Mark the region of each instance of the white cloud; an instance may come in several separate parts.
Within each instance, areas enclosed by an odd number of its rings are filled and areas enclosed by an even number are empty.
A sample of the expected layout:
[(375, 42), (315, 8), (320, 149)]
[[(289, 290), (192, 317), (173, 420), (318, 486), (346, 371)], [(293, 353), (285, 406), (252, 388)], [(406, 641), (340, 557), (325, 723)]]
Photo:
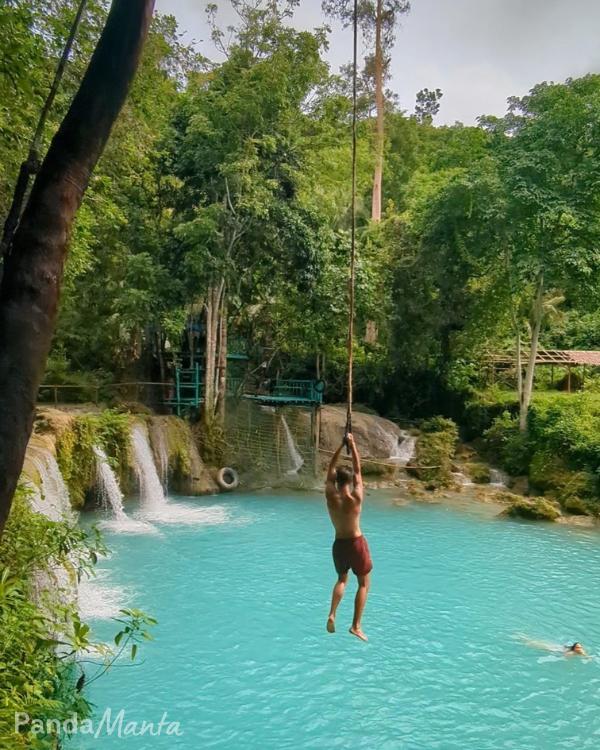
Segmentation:
[[(413, 110), (416, 92), (424, 87), (441, 88), (444, 94), (438, 122), (452, 123), (457, 120), (472, 124), (480, 114), (503, 114), (508, 96), (525, 94), (536, 83), (545, 80), (560, 80), (590, 72), (600, 72), (600, 45), (596, 36), (600, 23), (600, 0), (460, 0), (412, 0), (412, 13), (403, 20), (394, 54), (392, 87), (397, 91), (403, 108)], [(175, 14), (190, 40), (194, 40), (205, 54), (211, 54), (210, 38), (205, 19), (206, 0), (157, 0), (157, 10)], [(351, 32), (337, 25), (332, 34), (328, 58), (334, 70), (350, 58)], [(297, 26), (311, 28), (323, 22), (320, 0), (302, 0), (296, 15)], [(233, 16), (223, 1), (223, 19), (230, 23)]]

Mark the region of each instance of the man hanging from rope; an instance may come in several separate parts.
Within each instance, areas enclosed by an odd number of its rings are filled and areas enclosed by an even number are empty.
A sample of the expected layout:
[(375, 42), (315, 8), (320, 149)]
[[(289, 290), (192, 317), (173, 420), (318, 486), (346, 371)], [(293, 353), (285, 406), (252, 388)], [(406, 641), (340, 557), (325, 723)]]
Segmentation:
[[(348, 576), (348, 572), (351, 568), (358, 581), (358, 589), (355, 600), (354, 615), (350, 633), (364, 641), (368, 640), (361, 627), (361, 618), (366, 603), (370, 582), (370, 573), (373, 567), (367, 542), (360, 529), (360, 518), (363, 500), (363, 485), (360, 458), (352, 433), (348, 433), (332, 459), (327, 473), (325, 490), (328, 511), (335, 530), (335, 540), (333, 546), (333, 559), (338, 578), (333, 590), (330, 614), (327, 621), (327, 631), (331, 633), (335, 632), (335, 619), (338, 606), (344, 594)], [(345, 467), (337, 465), (342, 449), (347, 443), (352, 455), (353, 472)]]

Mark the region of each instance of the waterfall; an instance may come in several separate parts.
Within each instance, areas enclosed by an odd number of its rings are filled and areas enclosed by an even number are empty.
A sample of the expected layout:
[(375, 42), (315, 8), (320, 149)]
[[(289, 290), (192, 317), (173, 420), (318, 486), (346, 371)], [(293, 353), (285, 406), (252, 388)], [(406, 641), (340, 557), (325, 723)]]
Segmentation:
[(68, 489), (65, 483), (54, 455), (48, 451), (39, 450), (39, 455), (32, 454), (31, 460), (39, 475), (41, 483), (41, 492), (34, 493), (32, 497), (32, 507), (34, 511), (44, 514), (52, 521), (72, 520), (73, 516)]
[(187, 524), (219, 524), (227, 522), (229, 518), (229, 511), (222, 506), (200, 507), (193, 507), (168, 501), (160, 481), (146, 429), (142, 424), (135, 424), (132, 430), (131, 439), (134, 456), (135, 468), (139, 483), (140, 495), (141, 515), (146, 519), (160, 523)]
[(490, 486), (502, 488), (506, 488), (508, 485), (509, 477), (506, 473), (501, 470), (490, 467)]
[(157, 459), (159, 476), (166, 495), (168, 492), (169, 456), (167, 434), (164, 423), (155, 419), (152, 424), (151, 436), (153, 445)]
[[(55, 457), (50, 451), (30, 444), (28, 448), (29, 458), (39, 475), (41, 488), (27, 480), (26, 485), (30, 490), (30, 506), (34, 512), (43, 515), (52, 521), (74, 523), (75, 515), (72, 509), (68, 490)], [(32, 598), (44, 611), (49, 622), (53, 622), (52, 636), (60, 639), (63, 635), (60, 619), (57, 615), (56, 605), (70, 604), (76, 597), (77, 588), (74, 578), (74, 568), (70, 556), (67, 562), (59, 564), (54, 563), (44, 569), (34, 569), (32, 576)]]
[(97, 482), (103, 508), (110, 513), (111, 518), (100, 525), (114, 532), (139, 533), (157, 533), (156, 529), (148, 523), (130, 518), (124, 510), (123, 495), (116, 476), (103, 449), (98, 446), (94, 446), (93, 450), (96, 457), (97, 469)]
[(135, 462), (135, 467), (140, 489), (140, 502), (143, 509), (151, 511), (160, 511), (166, 504), (166, 498), (156, 468), (146, 429), (141, 425), (137, 424), (132, 428), (131, 438)]
[(399, 437), (396, 442), (396, 450), (389, 457), (402, 466), (406, 466), (411, 461), (415, 455), (416, 445), (416, 437), (403, 430), (402, 430)]
[(289, 475), (293, 475), (297, 474), (304, 463), (304, 460), (298, 449), (286, 419), (282, 414), (281, 417), (281, 421), (285, 432), (289, 458), (291, 463), (291, 469), (286, 472)]
[(102, 448), (94, 446), (93, 450), (97, 460), (97, 474), (98, 486), (102, 502), (103, 508), (111, 511), (114, 518), (119, 519), (126, 517), (123, 505), (123, 495), (120, 489), (118, 481), (108, 461), (106, 454)]
[(389, 453), (387, 458), (401, 466), (406, 466), (415, 455), (416, 441), (416, 437), (401, 429), (398, 434), (387, 430), (380, 425), (376, 425), (385, 438), (385, 443), (387, 441)]
[(457, 484), (458, 484), (464, 487), (474, 485), (473, 481), (462, 472), (458, 471), (451, 472)]

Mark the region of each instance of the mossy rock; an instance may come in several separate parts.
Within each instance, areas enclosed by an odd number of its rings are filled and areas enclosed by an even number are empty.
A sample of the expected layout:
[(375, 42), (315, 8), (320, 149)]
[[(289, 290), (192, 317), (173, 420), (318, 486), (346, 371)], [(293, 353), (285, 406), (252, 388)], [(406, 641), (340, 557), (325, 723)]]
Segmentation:
[(548, 521), (552, 522), (557, 520), (561, 516), (560, 512), (552, 503), (545, 499), (541, 498), (532, 499), (524, 498), (517, 498), (503, 513), (510, 517), (516, 517), (531, 520)]
[(589, 472), (581, 470), (574, 470), (568, 467), (563, 459), (552, 454), (548, 451), (539, 451), (534, 454), (531, 462), (529, 476), (531, 485), (555, 498), (564, 507), (573, 498), (575, 507), (585, 499), (591, 498), (595, 495), (594, 480)]
[(561, 504), (564, 511), (572, 515), (577, 515), (586, 516), (591, 515), (589, 504), (580, 498), (574, 496), (566, 499)]
[(122, 488), (126, 491), (130, 464), (130, 451), (129, 438), (130, 420), (128, 416), (108, 410), (97, 414), (87, 414), (75, 416), (71, 421), (70, 426), (64, 429), (58, 437), (56, 445), (58, 463), (63, 477), (67, 485), (73, 507), (79, 509), (83, 507), (96, 485), (97, 462), (93, 447), (98, 446), (104, 450), (111, 464), (119, 476)]
[(491, 475), (490, 468), (487, 464), (474, 462), (465, 464), (465, 470), (470, 479), (476, 484), (489, 484), (491, 480)]
[(451, 487), (454, 481), (452, 474), (453, 461), (458, 440), (458, 429), (454, 421), (441, 417), (435, 417), (425, 421), (421, 425), (421, 432), (417, 440), (416, 449), (416, 466), (407, 469), (424, 483), (427, 488), (433, 490), (443, 487)]
[(381, 461), (371, 461), (368, 459), (363, 459), (361, 468), (364, 476), (380, 477), (393, 478), (397, 472), (397, 466), (391, 463), (387, 464)]
[(112, 410), (119, 413), (126, 414), (142, 415), (149, 416), (153, 414), (153, 411), (146, 405), (136, 401), (126, 401), (116, 400), (112, 405)]

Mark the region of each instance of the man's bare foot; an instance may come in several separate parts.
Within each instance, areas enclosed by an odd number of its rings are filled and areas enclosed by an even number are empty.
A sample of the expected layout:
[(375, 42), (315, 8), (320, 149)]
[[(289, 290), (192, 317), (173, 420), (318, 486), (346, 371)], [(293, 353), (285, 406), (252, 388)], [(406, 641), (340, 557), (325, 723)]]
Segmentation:
[(333, 617), (329, 615), (327, 622), (327, 632), (331, 633), (335, 633), (335, 621)]
[(363, 641), (367, 642), (368, 640), (367, 636), (363, 633), (361, 628), (360, 627), (356, 628), (352, 627), (349, 630), (349, 632), (357, 637)]

